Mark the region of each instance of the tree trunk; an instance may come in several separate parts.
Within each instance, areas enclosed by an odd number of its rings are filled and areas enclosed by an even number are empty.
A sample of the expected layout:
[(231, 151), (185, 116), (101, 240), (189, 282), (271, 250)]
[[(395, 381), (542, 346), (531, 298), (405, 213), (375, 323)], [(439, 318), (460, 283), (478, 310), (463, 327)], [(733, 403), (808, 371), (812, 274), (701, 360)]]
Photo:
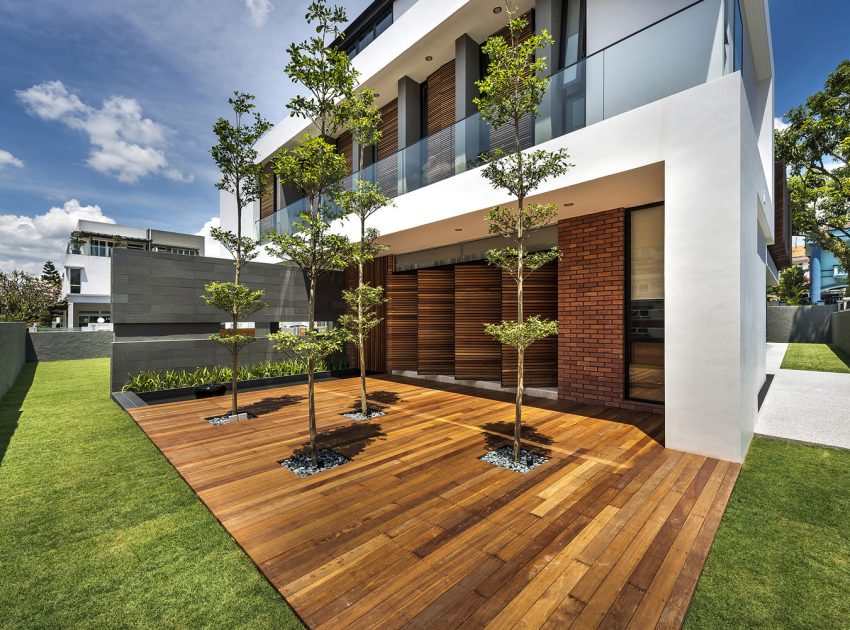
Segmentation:
[(361, 386), (361, 410), (364, 420), (368, 416), (368, 409), (366, 387), (365, 348), (365, 335), (363, 334), (364, 316), (364, 309), (362, 301), (362, 289), (364, 282), (364, 264), (363, 260), (365, 233), (365, 217), (361, 216), (361, 228), (360, 257), (358, 264), (358, 322), (358, 338)]
[[(237, 244), (235, 260), (235, 285), (239, 287), (241, 267), (241, 212), (242, 212), (239, 177), (237, 177), (236, 195), (237, 211)], [(239, 348), (235, 345), (231, 345), (232, 361), (232, 376), (231, 383), (232, 387), (231, 404), (231, 415), (238, 415), (238, 387), (237, 382), (238, 360)], [(238, 323), (239, 313), (235, 311), (232, 314), (232, 335), (238, 334)]]
[[(308, 387), (308, 407), (310, 440), (311, 462), (314, 467), (318, 467), (318, 463), (316, 439), (317, 434), (316, 425), (315, 407), (314, 386), (314, 377), (315, 365), (312, 355), (307, 361)], [(316, 284), (316, 275), (317, 269), (312, 267), (310, 277), (309, 300), (308, 331), (312, 331), (314, 327)]]
[[(520, 142), (520, 120), (517, 116), (514, 120), (515, 147), (518, 154), (518, 171), (520, 175), (520, 182), (518, 198), (517, 247), (517, 321), (520, 327), (524, 324), (523, 291), (524, 255), (524, 240), (525, 236), (523, 228), (524, 212), (524, 183), (522, 179), (522, 154)], [(518, 464), (520, 456), (522, 413), (524, 382), (524, 335), (520, 336), (517, 352), (517, 384), (515, 410), (514, 442), (513, 455), (514, 462)]]

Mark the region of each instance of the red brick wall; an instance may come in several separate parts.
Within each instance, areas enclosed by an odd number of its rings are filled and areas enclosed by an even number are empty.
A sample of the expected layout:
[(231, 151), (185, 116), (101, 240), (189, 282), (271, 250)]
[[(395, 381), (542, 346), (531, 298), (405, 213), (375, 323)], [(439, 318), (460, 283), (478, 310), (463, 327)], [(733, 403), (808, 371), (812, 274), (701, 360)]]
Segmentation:
[(624, 359), (625, 347), (624, 301), (625, 297), (625, 209), (616, 209), (562, 220), (558, 224), (559, 245), (563, 253), (558, 272), (559, 307), (558, 364), (559, 368), (558, 385), (559, 399), (660, 412), (661, 406), (628, 401), (624, 399), (625, 375)]

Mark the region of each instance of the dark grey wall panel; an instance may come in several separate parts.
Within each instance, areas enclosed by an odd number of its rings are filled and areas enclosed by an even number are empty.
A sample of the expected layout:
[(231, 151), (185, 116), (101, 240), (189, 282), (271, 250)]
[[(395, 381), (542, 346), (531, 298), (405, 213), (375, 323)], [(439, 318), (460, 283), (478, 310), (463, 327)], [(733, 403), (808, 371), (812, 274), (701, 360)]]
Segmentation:
[(0, 398), (13, 385), (25, 361), (26, 331), (26, 324), (19, 322), (0, 322)]
[[(113, 251), (112, 264), (112, 321), (116, 324), (208, 323), (222, 321), (224, 317), (222, 312), (204, 303), (200, 298), (206, 284), (211, 281), (233, 281), (233, 266), (230, 260), (205, 257), (196, 257), (122, 249)], [(250, 263), (243, 268), (242, 282), (251, 288), (264, 290), (264, 298), (269, 306), (252, 317), (256, 321), (275, 321), (300, 320), (306, 317), (307, 304), (304, 278), (299, 269), (264, 263)], [(335, 320), (345, 307), (340, 297), (345, 275), (341, 272), (330, 272), (319, 281), (316, 320)]]
[[(111, 387), (115, 392), (126, 382), (127, 376), (145, 370), (184, 370), (230, 364), (229, 352), (207, 338), (228, 318), (223, 312), (208, 305), (200, 298), (206, 284), (212, 281), (233, 281), (233, 266), (231, 260), (128, 250), (114, 250), (112, 260), (112, 317), (116, 338), (112, 346)], [(298, 269), (265, 263), (249, 263), (243, 268), (242, 281), (248, 287), (263, 290), (268, 307), (251, 316), (250, 320), (255, 322), (258, 340), (240, 352), (240, 364), (248, 365), (268, 360), (281, 360), (287, 357), (275, 351), (266, 337), (273, 321), (305, 321), (307, 317), (307, 293), (303, 275)], [(336, 321), (345, 309), (340, 295), (344, 286), (344, 272), (329, 272), (319, 281), (317, 298), (316, 319), (320, 321)]]
[(767, 306), (767, 342), (826, 343), (831, 343), (832, 339), (831, 326), (831, 316), (838, 308), (834, 305), (815, 305), (811, 306)]
[(57, 361), (93, 358), (105, 358), (110, 356), (114, 335), (112, 331), (68, 331), (64, 332), (48, 332), (26, 333), (26, 362), (32, 362)]

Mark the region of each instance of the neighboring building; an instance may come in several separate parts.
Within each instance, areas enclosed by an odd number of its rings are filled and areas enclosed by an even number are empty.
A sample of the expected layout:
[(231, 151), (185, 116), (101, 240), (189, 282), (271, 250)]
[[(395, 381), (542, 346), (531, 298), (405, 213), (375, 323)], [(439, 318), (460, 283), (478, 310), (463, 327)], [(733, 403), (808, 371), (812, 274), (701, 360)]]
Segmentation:
[(143, 228), (137, 228), (102, 222), (80, 220), (70, 240), (64, 261), (63, 298), (68, 303), (66, 324), (69, 328), (84, 327), (96, 323), (101, 319), (107, 324), (111, 322), (111, 257), (113, 248), (124, 247), (131, 249), (198, 256), (204, 256), (204, 237), (200, 236)]
[[(552, 398), (664, 413), (666, 446), (742, 462), (753, 434), (760, 389), (765, 381), (765, 288), (790, 261), (790, 230), (783, 191), (773, 195), (776, 181), (785, 186), (784, 168), (773, 163), (774, 69), (766, 0), (516, 0), (513, 4), (530, 17), (534, 30), (548, 29), (556, 44), (543, 52), (550, 62), (551, 82), (539, 115), (526, 121), (522, 136), (526, 147), (568, 148), (575, 169), (540, 186), (531, 201), (557, 204), (558, 224), (537, 233), (537, 247), (561, 246), (561, 262), (530, 277), (525, 311), (559, 318), (559, 337), (532, 346), (527, 359), (527, 385)], [(505, 33), (506, 17), (495, 0), (377, 0), (348, 28), (343, 42), (364, 84), (379, 93), (383, 136), (360, 165), (349, 132), (336, 138), (355, 175), (377, 182), (396, 204), (377, 213), (372, 221), (390, 250), (369, 269), (370, 278), (386, 287), (389, 300), (384, 323), (372, 336), (368, 368), (508, 388), (515, 382), (512, 354), (484, 335), (482, 322), (512, 318), (513, 285), (484, 263), (485, 251), (502, 243), (488, 235), (487, 209), (511, 200), (481, 177), (478, 153), (505, 144), (507, 130), (491, 130), (476, 114), (474, 82), (487, 67), (479, 48), (491, 34)], [(275, 182), (261, 201), (244, 213), (243, 230), (258, 237), (271, 229), (284, 230), (305, 204), (294, 191)], [(274, 127), (256, 147), (265, 165), (279, 148), (293, 145), (308, 126), (291, 116)], [(221, 193), (222, 227), (234, 230), (237, 216), (231, 195)]]
[[(811, 303), (815, 304), (820, 303), (833, 304), (844, 298), (848, 283), (848, 274), (834, 254), (830, 251), (824, 249), (816, 243), (807, 242), (805, 248), (805, 254), (807, 258), (809, 274)], [(842, 240), (848, 241), (848, 239), (842, 236)], [(841, 236), (836, 230), (835, 235)]]

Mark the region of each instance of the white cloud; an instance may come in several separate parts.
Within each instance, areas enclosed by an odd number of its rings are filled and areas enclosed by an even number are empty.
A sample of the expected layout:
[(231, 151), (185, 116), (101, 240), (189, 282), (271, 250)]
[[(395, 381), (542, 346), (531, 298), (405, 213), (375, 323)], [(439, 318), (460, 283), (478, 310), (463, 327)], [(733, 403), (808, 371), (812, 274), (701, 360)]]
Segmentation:
[(134, 183), (146, 176), (159, 174), (176, 181), (191, 181), (191, 177), (183, 175), (169, 163), (164, 152), (168, 128), (144, 116), (141, 106), (135, 99), (112, 95), (99, 109), (83, 102), (77, 95), (70, 93), (61, 81), (50, 81), (16, 92), (18, 99), (23, 103), (30, 114), (45, 120), (58, 120), (70, 128), (86, 132), (92, 147), (86, 163), (98, 172), (115, 177), (124, 183)]
[(210, 232), (213, 227), (217, 228), (221, 227), (220, 217), (212, 217), (207, 221), (199, 231), (195, 232), (195, 235), (204, 236), (205, 242), (205, 256), (214, 257), (228, 257), (226, 250), (216, 241), (211, 237)]
[(270, 0), (245, 0), (245, 5), (249, 12), (252, 23), (256, 26), (262, 26), (266, 21), (269, 14), (274, 8)]
[(7, 166), (12, 166), (20, 168), (24, 166), (23, 162), (8, 151), (0, 149), (0, 170), (2, 170)]
[(104, 215), (99, 205), (81, 205), (77, 199), (71, 199), (59, 207), (52, 207), (44, 213), (32, 217), (21, 215), (0, 215), (0, 269), (22, 269), (38, 275), (45, 260), (52, 260), (60, 269), (70, 234), (75, 228), (79, 219), (115, 223), (114, 219)]
[(774, 117), (774, 129), (778, 131), (783, 131), (790, 126), (789, 123), (785, 122), (782, 118), (778, 117)]

